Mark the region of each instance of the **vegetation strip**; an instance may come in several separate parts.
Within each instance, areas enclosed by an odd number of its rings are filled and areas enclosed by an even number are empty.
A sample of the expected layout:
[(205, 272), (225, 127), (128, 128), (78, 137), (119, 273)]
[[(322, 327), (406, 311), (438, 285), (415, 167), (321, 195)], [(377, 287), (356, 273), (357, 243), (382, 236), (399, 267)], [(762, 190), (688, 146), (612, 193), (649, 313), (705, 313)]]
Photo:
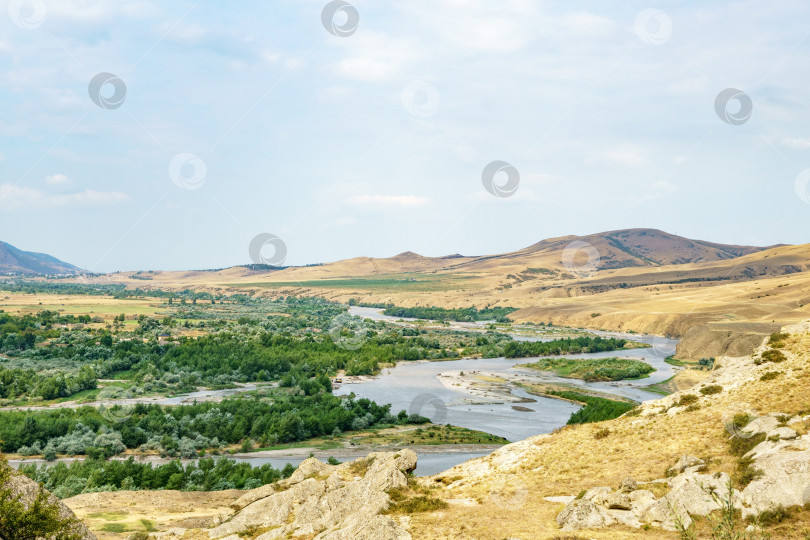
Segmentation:
[(551, 371), (562, 377), (581, 379), (587, 382), (600, 381), (615, 381), (629, 379), (639, 379), (656, 370), (646, 362), (631, 359), (611, 357), (611, 358), (589, 359), (572, 359), (544, 358), (532, 363), (524, 364), (518, 366), (543, 371)]

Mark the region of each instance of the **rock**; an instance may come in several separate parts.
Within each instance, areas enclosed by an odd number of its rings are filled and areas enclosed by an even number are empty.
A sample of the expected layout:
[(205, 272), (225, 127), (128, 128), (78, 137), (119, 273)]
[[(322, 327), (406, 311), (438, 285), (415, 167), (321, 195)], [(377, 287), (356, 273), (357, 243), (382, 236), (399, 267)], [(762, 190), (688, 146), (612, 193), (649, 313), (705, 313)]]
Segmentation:
[(265, 486), (247, 493), (232, 506), (237, 510), (220, 525), (209, 530), (209, 537), (218, 539), (239, 533), (251, 527), (268, 528), (257, 540), (268, 540), (290, 536), (304, 536), (333, 540), (353, 538), (409, 539), (410, 535), (393, 519), (378, 514), (389, 506), (390, 500), (386, 490), (407, 487), (407, 473), (416, 467), (416, 454), (408, 449), (397, 452), (378, 452), (361, 459), (335, 466), (328, 465), (313, 458), (304, 461), (299, 468), (290, 478), (278, 482), (275, 487)]
[[(27, 508), (37, 497), (41, 488), (38, 483), (21, 474), (12, 471), (10, 476), (6, 482), (0, 486), (0, 488), (10, 490), (13, 496), (18, 496), (21, 503)], [(55, 505), (58, 509), (58, 514), (61, 519), (77, 518), (72, 510), (49, 492), (47, 499), (49, 504)], [(96, 536), (81, 522), (77, 520), (74, 530), (80, 540), (97, 540)], [(6, 465), (0, 463), (0, 467), (5, 467)]]
[(619, 492), (615, 492), (608, 494), (605, 498), (604, 507), (605, 505), (608, 509), (625, 510), (632, 510), (631, 502), (627, 494)]
[(639, 528), (643, 525), (639, 520), (637, 515), (628, 510), (612, 510), (608, 509), (607, 514), (616, 522), (630, 527)]
[(629, 494), (629, 498), (631, 502), (631, 509), (636, 515), (641, 516), (655, 503), (656, 499), (655, 495), (649, 490), (640, 489), (634, 491)]
[[(684, 473), (669, 480), (671, 490), (668, 494), (654, 502), (641, 517), (641, 521), (662, 527), (667, 530), (676, 530), (676, 515), (680, 517), (685, 528), (692, 522), (688, 514), (704, 516), (721, 507), (715, 500), (713, 495), (721, 499), (727, 495), (730, 478), (727, 474), (723, 473), (708, 474)], [(739, 499), (735, 491), (735, 500)]]
[(769, 415), (765, 415), (752, 420), (740, 430), (744, 433), (755, 435), (762, 433), (766, 434), (778, 428), (780, 423), (778, 419), (774, 416)]
[(768, 438), (777, 437), (781, 440), (789, 440), (795, 439), (799, 436), (796, 431), (788, 427), (780, 427), (768, 432)]
[(607, 497), (612, 491), (610, 487), (594, 487), (587, 490), (582, 499), (591, 501), (599, 505), (604, 505)]
[(375, 515), (369, 518), (357, 515), (353, 515), (345, 521), (342, 528), (335, 530), (326, 531), (316, 536), (314, 540), (411, 540), (411, 535), (404, 530), (401, 526), (388, 516)]
[(567, 504), (571, 502), (577, 498), (574, 496), (547, 496), (543, 499), (549, 502)]
[(765, 510), (772, 510), (780, 506), (786, 507), (805, 504), (810, 501), (810, 436), (806, 435), (794, 440), (781, 441), (774, 443), (767, 441), (757, 446), (750, 454), (754, 459), (754, 467), (763, 473), (762, 477), (751, 482), (742, 492), (743, 516), (756, 515)]
[(684, 454), (681, 456), (674, 466), (667, 470), (667, 476), (673, 476), (682, 473), (688, 468), (699, 467), (705, 466), (705, 462), (697, 457)]
[(615, 522), (614, 518), (603, 508), (595, 504), (591, 501), (583, 498), (573, 501), (566, 506), (556, 519), (563, 531), (604, 527)]
[(637, 482), (633, 478), (629, 477), (623, 480), (619, 488), (620, 492), (628, 493), (634, 491), (638, 488)]

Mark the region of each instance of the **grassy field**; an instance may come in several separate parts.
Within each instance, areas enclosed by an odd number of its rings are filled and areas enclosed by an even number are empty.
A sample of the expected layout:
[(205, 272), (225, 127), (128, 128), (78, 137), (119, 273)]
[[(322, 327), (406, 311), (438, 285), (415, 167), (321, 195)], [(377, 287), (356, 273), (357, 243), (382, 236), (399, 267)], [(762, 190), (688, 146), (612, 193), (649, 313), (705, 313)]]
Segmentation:
[(264, 288), (279, 288), (292, 287), (326, 289), (338, 289), (365, 290), (379, 292), (400, 292), (441, 291), (477, 288), (472, 282), (474, 277), (460, 274), (392, 274), (384, 276), (373, 276), (330, 279), (323, 279), (296, 281), (276, 281), (245, 283), (237, 285), (240, 287), (249, 288), (255, 287)]
[(160, 316), (166, 312), (166, 299), (154, 298), (114, 298), (110, 296), (65, 295), (40, 293), (36, 294), (29, 294), (4, 291), (0, 290), (0, 307), (4, 312), (16, 315), (34, 314), (46, 310), (64, 314), (97, 316), (107, 321), (123, 313), (127, 318), (124, 324), (131, 327), (137, 323), (134, 319), (141, 315), (152, 316)]

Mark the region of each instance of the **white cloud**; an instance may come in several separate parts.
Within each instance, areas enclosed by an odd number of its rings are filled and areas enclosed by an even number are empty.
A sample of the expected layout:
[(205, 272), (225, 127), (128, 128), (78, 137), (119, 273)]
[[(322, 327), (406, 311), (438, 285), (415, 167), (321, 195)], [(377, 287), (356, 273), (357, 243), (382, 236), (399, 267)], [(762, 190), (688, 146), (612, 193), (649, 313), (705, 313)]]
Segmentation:
[(41, 209), (76, 206), (97, 206), (118, 203), (128, 200), (129, 196), (119, 192), (101, 192), (89, 189), (78, 192), (62, 194), (55, 194), (27, 187), (22, 187), (6, 183), (0, 185), (0, 208), (7, 210), (13, 210), (22, 208), (29, 209)]
[(364, 205), (401, 206), (399, 207), (416, 207), (426, 205), (430, 200), (429, 198), (420, 196), (404, 195), (399, 196), (374, 194), (367, 194), (363, 195), (358, 195), (350, 198), (349, 202), (353, 204)]
[(781, 144), (786, 147), (790, 148), (801, 149), (805, 149), (810, 148), (810, 139), (795, 138), (786, 137), (782, 139)]
[(633, 167), (645, 164), (647, 161), (643, 154), (643, 150), (637, 146), (626, 144), (612, 147), (587, 160), (586, 163), (590, 165), (598, 163), (603, 163), (628, 167)]
[(380, 82), (387, 81), (401, 77), (406, 65), (418, 59), (420, 55), (418, 43), (412, 40), (395, 39), (381, 33), (370, 32), (353, 36), (347, 45), (348, 55), (337, 63), (336, 69), (338, 74), (351, 79), (369, 82)]
[(62, 185), (67, 184), (71, 182), (69, 178), (63, 174), (60, 173), (52, 175), (46, 176), (45, 180), (46, 184), (51, 185)]
[(346, 217), (341, 217), (336, 220), (335, 224), (339, 226), (346, 226), (355, 224), (358, 222), (356, 218), (349, 216), (344, 216)]

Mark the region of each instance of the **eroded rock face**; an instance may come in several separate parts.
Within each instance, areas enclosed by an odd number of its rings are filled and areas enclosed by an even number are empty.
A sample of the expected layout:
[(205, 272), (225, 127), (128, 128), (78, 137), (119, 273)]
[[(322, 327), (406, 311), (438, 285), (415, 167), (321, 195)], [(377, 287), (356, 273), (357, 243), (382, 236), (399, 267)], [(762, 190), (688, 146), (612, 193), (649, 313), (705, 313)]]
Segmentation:
[(373, 453), (365, 458), (335, 466), (325, 464), (314, 458), (304, 461), (291, 477), (272, 486), (263, 486), (246, 494), (234, 503), (235, 514), (222, 517), (220, 525), (208, 531), (211, 539), (230, 537), (251, 528), (268, 528), (257, 540), (269, 540), (290, 535), (313, 535), (319, 540), (366, 539), (383, 539), (404, 540), (412, 538), (395, 520), (379, 513), (390, 505), (390, 500), (386, 490), (407, 487), (407, 474), (416, 467), (416, 454), (408, 449), (396, 453), (390, 452)]
[[(39, 484), (24, 475), (13, 473), (7, 483), (0, 487), (4, 489), (10, 489), (12, 493), (20, 495), (20, 500), (26, 507), (36, 499), (40, 489)], [(51, 504), (55, 504), (59, 509), (59, 517), (63, 519), (76, 518), (75, 514), (69, 508), (53, 495), (49, 494), (48, 501)], [(82, 540), (97, 540), (96, 537), (84, 524), (77, 520), (77, 524), (75, 530), (79, 535)]]

